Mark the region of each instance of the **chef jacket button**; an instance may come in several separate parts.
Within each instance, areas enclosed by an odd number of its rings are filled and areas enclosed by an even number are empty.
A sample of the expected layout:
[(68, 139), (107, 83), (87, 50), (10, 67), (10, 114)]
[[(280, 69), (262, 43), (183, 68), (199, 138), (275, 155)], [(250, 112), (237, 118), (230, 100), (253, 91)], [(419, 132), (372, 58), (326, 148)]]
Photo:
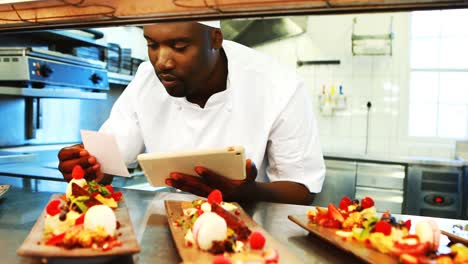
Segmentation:
[(177, 106), (177, 110), (180, 110), (178, 111), (182, 110), (182, 108), (179, 104), (179, 106)]

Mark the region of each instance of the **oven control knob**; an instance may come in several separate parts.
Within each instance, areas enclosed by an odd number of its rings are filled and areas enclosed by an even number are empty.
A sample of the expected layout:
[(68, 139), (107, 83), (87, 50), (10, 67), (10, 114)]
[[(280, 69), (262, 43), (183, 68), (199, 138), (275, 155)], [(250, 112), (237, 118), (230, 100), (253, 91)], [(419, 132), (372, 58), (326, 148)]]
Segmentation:
[(101, 82), (102, 81), (102, 77), (98, 74), (97, 73), (93, 73), (90, 78), (90, 80), (91, 80), (93, 84), (97, 84)]
[(53, 69), (47, 65), (45, 64), (44, 64), (39, 67), (39, 71), (41, 75), (41, 76), (45, 77), (49, 77), (53, 72)]

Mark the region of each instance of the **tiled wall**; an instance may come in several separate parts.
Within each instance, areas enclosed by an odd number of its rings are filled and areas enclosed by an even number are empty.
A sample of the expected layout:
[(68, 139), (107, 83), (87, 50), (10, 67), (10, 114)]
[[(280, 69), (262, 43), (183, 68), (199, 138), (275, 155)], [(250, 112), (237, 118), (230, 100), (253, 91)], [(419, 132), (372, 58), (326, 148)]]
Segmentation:
[[(422, 139), (408, 137), (408, 119), (409, 37), (410, 13), (393, 13), (391, 14), (372, 14), (324, 16), (309, 16), (307, 33), (300, 36), (259, 46), (255, 48), (276, 57), (285, 64), (298, 70), (310, 88), (318, 121), (322, 146), (325, 153), (335, 152), (359, 154), (366, 154), (366, 144), (367, 102), (371, 101), (372, 105), (369, 115), (369, 127), (367, 153), (383, 156), (427, 156), (447, 158), (454, 158), (454, 140)], [(351, 41), (353, 18), (357, 18), (359, 33), (377, 33), (388, 30), (391, 16), (393, 19), (394, 44), (392, 56), (353, 56), (351, 50)], [(333, 84), (337, 87), (342, 83), (344, 93), (347, 97), (348, 106), (345, 110), (335, 111), (332, 116), (325, 116), (320, 113), (318, 96), (321, 92), (323, 83), (328, 86)], [(310, 65), (297, 68), (296, 62), (298, 60), (340, 60), (340, 65)]]

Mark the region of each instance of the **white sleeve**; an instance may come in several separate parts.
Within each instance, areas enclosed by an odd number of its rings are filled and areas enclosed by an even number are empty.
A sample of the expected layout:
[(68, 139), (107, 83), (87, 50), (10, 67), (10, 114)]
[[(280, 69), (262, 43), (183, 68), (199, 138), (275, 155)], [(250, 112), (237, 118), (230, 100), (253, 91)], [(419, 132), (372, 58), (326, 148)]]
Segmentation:
[(136, 81), (132, 81), (117, 100), (113, 106), (109, 117), (100, 128), (100, 132), (103, 132), (115, 135), (117, 143), (127, 166), (132, 168), (136, 163), (136, 156), (144, 151), (144, 144), (139, 124), (137, 112), (135, 110), (135, 94), (134, 90), (139, 88)]
[(310, 192), (317, 193), (321, 191), (325, 175), (325, 168), (324, 161), (318, 134), (316, 121), (312, 109), (312, 105), (310, 95), (306, 90), (303, 82), (299, 82), (297, 86), (296, 90), (274, 123), (269, 138), (267, 148), (268, 161), (267, 172), (270, 181), (291, 181), (301, 183), (308, 187)]

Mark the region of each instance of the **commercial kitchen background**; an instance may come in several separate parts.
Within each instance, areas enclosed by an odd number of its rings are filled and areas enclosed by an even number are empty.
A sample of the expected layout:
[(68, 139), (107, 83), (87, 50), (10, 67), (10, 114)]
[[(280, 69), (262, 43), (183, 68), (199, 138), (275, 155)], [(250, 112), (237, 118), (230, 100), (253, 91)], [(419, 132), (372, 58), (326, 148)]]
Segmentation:
[[(356, 188), (341, 191), (339, 185), (346, 181), (332, 181), (333, 177), (327, 174), (326, 192), (338, 191), (339, 196), (346, 194), (358, 197), (369, 194), (381, 197), (381, 202), (394, 211), (456, 218), (467, 217), (468, 209), (463, 202), (467, 200), (466, 181), (462, 180), (464, 162), (458, 159), (459, 153), (465, 153), (460, 142), (468, 139), (468, 31), (464, 25), (468, 24), (468, 10), (456, 10), (392, 13), (312, 16), (302, 18), (306, 21), (305, 33), (295, 36), (271, 41), (252, 47), (272, 56), (300, 73), (309, 87), (319, 128), (323, 152), (327, 158), (327, 170), (331, 172), (337, 167), (351, 176), (351, 183)], [(112, 104), (126, 86), (112, 84), (106, 100), (52, 99), (41, 99), (42, 114), (41, 119), (42, 124), (34, 139), (26, 139), (23, 133), (25, 129), (24, 104), (23, 98), (0, 95), (0, 120), (2, 124), (0, 135), (0, 147), (8, 151), (33, 151), (35, 146), (55, 151), (57, 144), (67, 144), (80, 141), (79, 129), (97, 130), (108, 115)], [(124, 48), (131, 48), (133, 57), (146, 59), (146, 46), (141, 27), (120, 27), (116, 28), (98, 28), (105, 34), (104, 41), (120, 44)], [(429, 166), (443, 177), (432, 181), (436, 186), (455, 175), (453, 182), (445, 189), (436, 191), (410, 184), (408, 178), (412, 171), (410, 159)], [(367, 40), (368, 49), (386, 50), (385, 45), (391, 43), (391, 54), (381, 55), (353, 55), (352, 36), (378, 36), (390, 34), (393, 38), (380, 40)], [(359, 179), (359, 162), (367, 166), (376, 161), (377, 167), (369, 169), (373, 178), (370, 185)], [(423, 201), (442, 197), (448, 204), (447, 210), (431, 202), (431, 208), (421, 211)], [(418, 194), (413, 205), (406, 204), (404, 196), (415, 192), (409, 190), (413, 185)], [(318, 197), (320, 203), (335, 201), (336, 197)], [(394, 181), (395, 185), (385, 186)], [(332, 162), (345, 162), (338, 165)]]

